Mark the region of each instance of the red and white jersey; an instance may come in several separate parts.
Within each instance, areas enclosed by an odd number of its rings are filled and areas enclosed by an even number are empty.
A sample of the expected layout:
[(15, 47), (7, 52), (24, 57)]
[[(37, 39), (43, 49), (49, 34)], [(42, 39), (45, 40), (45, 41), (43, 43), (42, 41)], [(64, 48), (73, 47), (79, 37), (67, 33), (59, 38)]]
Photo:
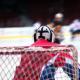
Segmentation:
[[(65, 54), (62, 52), (56, 53), (58, 54), (50, 53), (47, 52), (47, 54), (39, 52), (37, 52), (33, 51), (32, 53), (31, 51), (31, 54), (27, 52), (21, 52), (23, 53), (21, 57), (21, 61), (19, 66), (16, 67), (15, 76), (14, 74), (14, 79), (12, 80), (29, 80), (34, 79), (35, 80), (39, 80), (41, 71), (43, 67), (44, 66), (46, 65), (44, 64), (50, 65), (48, 64), (52, 64), (57, 67), (64, 66), (65, 63), (67, 58), (69, 58), (67, 61), (71, 62), (68, 60), (70, 59), (71, 61), (72, 57), (68, 54), (70, 53), (65, 53)], [(59, 46), (63, 47), (61, 45), (54, 43), (48, 42), (48, 41), (43, 39), (39, 39), (38, 41), (31, 45), (31, 47), (37, 46), (38, 47), (49, 48), (53, 46)], [(34, 72), (34, 77), (33, 75)]]
[[(48, 55), (52, 58), (48, 61), (48, 64), (53, 64), (57, 67), (64, 66), (65, 63), (73, 64), (73, 57), (68, 53), (64, 52), (60, 52), (59, 54), (59, 52), (55, 54), (53, 53)], [(43, 39), (40, 39), (33, 44), (30, 46), (35, 46), (40, 47), (47, 48), (59, 46), (60, 47), (66, 47), (64, 45), (60, 45), (55, 43), (49, 42), (48, 41)]]
[(59, 44), (50, 42), (46, 41), (48, 40), (43, 39), (39, 39), (39, 40), (32, 44), (31, 47), (36, 46), (38, 47), (49, 48), (53, 46), (59, 46)]

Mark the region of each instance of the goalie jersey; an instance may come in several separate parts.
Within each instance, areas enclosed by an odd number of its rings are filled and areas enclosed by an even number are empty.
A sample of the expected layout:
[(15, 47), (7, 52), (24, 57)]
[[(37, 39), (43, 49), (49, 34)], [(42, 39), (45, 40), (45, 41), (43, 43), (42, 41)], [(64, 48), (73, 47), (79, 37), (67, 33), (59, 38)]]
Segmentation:
[[(59, 52), (55, 54), (54, 53), (50, 54), (47, 55), (51, 58), (43, 65), (43, 66), (41, 70), (40, 76), (40, 80), (47, 80), (47, 79), (51, 80), (55, 80), (54, 76), (55, 74), (56, 69), (59, 69), (57, 68), (62, 67), (64, 71), (71, 79), (72, 80), (73, 80), (73, 72), (74, 74), (73, 67), (73, 58), (69, 53), (63, 52)], [(57, 47), (57, 46), (61, 47), (65, 47), (65, 46), (54, 43), (48, 42), (48, 41), (43, 39), (39, 39), (38, 41), (31, 45), (34, 46), (38, 47), (39, 46), (40, 47), (49, 48), (53, 46), (53, 47)]]
[[(39, 80), (45, 80), (49, 79), (50, 80), (54, 80), (54, 76), (53, 77), (51, 75), (53, 74), (54, 75), (55, 71), (55, 69), (59, 67), (63, 67), (64, 71), (68, 70), (70, 72), (68, 73), (73, 73), (72, 69), (70, 70), (64, 68), (64, 65), (68, 66), (72, 68), (74, 68), (70, 65), (65, 64), (67, 63), (67, 62), (66, 62), (68, 58), (71, 60), (73, 60), (72, 56), (71, 56), (67, 53), (65, 53), (65, 56), (63, 52), (60, 53), (54, 54), (53, 52), (51, 55), (51, 53), (47, 55), (47, 54), (42, 53), (38, 54), (40, 53), (36, 54), (33, 53), (29, 54), (23, 54), (21, 58), (20, 67), (19, 65), (16, 69), (15, 75), (13, 80), (30, 80), (32, 79), (37, 80), (41, 79)], [(36, 47), (34, 46), (38, 47), (49, 48), (53, 46), (53, 47), (58, 46), (63, 47), (65, 46), (60, 46), (59, 44), (48, 42), (48, 41), (43, 39), (39, 39), (39, 40), (32, 44), (31, 47)], [(72, 77), (74, 76), (71, 74), (67, 74)], [(72, 64), (72, 63), (70, 60), (68, 63), (69, 63)], [(33, 74), (34, 72), (34, 76)]]

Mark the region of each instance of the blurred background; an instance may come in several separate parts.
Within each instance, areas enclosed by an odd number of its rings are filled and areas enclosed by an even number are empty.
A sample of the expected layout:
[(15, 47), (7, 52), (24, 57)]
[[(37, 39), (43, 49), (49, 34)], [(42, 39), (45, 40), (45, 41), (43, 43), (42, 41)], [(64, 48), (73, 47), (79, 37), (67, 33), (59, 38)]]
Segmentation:
[(65, 16), (65, 24), (69, 24), (70, 23), (75, 19), (80, 17), (80, 5), (79, 7), (80, 0), (0, 0), (0, 27), (11, 27), (18, 26), (16, 27), (25, 26), (32, 25), (33, 23), (37, 21), (41, 21), (43, 24), (47, 23), (47, 20), (48, 22), (50, 18), (53, 18), (55, 13), (59, 12), (63, 12)]
[[(9, 43), (13, 43), (16, 45), (18, 42), (19, 44), (17, 46), (20, 44), (29, 45), (31, 44), (28, 44), (34, 42), (30, 39), (32, 39), (33, 30), (33, 26), (36, 22), (40, 22), (42, 25), (46, 25), (51, 19), (53, 19), (55, 14), (58, 13), (63, 13), (64, 17), (64, 19), (63, 24), (61, 29), (62, 33), (62, 34), (64, 37), (64, 38), (61, 42), (60, 44), (72, 44), (76, 46), (79, 51), (80, 45), (79, 47), (80, 40), (79, 42), (80, 38), (80, 0), (0, 0), (0, 40), (1, 46), (6, 46), (6, 43), (9, 47), (10, 46)], [(16, 44), (15, 43), (15, 41), (17, 41)], [(75, 44), (72, 43), (76, 42), (75, 43)], [(29, 32), (30, 31), (32, 32)]]

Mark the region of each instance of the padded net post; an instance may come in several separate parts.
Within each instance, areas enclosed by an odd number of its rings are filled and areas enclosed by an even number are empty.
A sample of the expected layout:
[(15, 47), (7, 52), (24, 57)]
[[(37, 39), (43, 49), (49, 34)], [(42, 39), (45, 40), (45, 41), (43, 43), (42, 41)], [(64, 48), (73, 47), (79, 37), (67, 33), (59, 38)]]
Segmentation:
[(73, 80), (78, 80), (79, 75), (78, 74), (78, 53), (75, 47), (74, 46), (70, 46), (71, 52), (72, 50), (74, 60), (73, 64), (74, 68), (74, 76)]

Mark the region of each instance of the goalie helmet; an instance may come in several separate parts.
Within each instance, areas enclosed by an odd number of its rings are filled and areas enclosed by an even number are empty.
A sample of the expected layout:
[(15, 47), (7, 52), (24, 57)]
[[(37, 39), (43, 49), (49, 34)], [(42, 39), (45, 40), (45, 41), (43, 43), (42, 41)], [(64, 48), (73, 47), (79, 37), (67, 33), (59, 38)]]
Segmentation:
[(45, 26), (41, 26), (35, 31), (34, 36), (34, 41), (36, 41), (41, 38), (49, 41), (49, 42), (53, 42), (55, 38), (55, 36), (53, 32), (49, 27)]

